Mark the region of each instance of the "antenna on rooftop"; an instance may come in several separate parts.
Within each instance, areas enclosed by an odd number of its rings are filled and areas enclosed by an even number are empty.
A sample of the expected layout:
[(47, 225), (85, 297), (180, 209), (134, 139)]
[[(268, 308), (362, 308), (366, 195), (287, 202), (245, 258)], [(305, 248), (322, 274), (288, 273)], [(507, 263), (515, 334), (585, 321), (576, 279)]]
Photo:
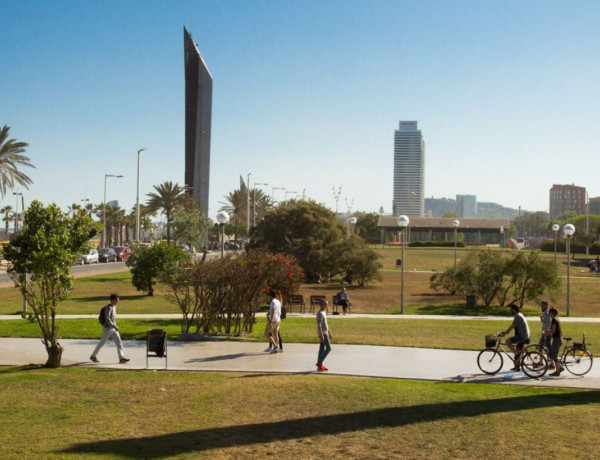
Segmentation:
[(347, 214), (350, 215), (352, 211), (352, 209), (354, 202), (354, 196), (349, 204), (347, 199), (345, 199), (345, 201), (347, 209)]

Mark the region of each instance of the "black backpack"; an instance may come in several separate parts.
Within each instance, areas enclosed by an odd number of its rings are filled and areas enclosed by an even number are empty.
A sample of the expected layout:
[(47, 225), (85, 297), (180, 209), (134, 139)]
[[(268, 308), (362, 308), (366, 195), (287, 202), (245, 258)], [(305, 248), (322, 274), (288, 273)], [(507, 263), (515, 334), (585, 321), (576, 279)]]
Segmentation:
[(98, 319), (101, 325), (104, 325), (106, 321), (106, 310), (108, 307), (108, 305), (101, 308)]

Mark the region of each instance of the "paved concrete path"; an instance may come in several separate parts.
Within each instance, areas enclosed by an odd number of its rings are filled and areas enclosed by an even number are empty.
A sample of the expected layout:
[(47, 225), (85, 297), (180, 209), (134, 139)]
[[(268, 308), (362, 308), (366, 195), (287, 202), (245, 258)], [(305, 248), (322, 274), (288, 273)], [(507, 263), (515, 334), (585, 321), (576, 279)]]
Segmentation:
[[(575, 377), (565, 372), (559, 377), (546, 377), (536, 381), (520, 373), (509, 371), (510, 364), (505, 359), (503, 371), (494, 376), (488, 376), (481, 373), (476, 364), (477, 352), (465, 351), (376, 346), (337, 345), (334, 340), (331, 353), (326, 362), (330, 374), (459, 382), (480, 382), (574, 388), (600, 389), (600, 366), (594, 366), (589, 374), (584, 377)], [(169, 341), (168, 347), (168, 369), (194, 371), (228, 371), (307, 374), (316, 372), (315, 366), (318, 344), (284, 344), (284, 353), (270, 354), (264, 352), (265, 344), (258, 342), (211, 340), (198, 342)], [(89, 357), (98, 340), (61, 340), (64, 349), (62, 362), (64, 366), (73, 365), (100, 368), (131, 369), (146, 369), (146, 341), (125, 341), (125, 352), (132, 360), (126, 364), (119, 364), (115, 347), (110, 341), (99, 353), (100, 364), (90, 363)], [(43, 364), (46, 359), (46, 353), (40, 339), (0, 338), (0, 365), (12, 365)], [(151, 357), (148, 366), (153, 369), (163, 369), (167, 363), (167, 359)]]

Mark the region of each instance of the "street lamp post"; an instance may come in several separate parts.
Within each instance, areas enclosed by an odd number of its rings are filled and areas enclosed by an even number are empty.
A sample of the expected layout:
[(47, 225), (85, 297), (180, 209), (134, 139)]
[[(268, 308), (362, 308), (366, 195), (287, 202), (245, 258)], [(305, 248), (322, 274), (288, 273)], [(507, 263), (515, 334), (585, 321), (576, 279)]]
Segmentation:
[(575, 227), (571, 224), (566, 224), (563, 228), (563, 232), (566, 238), (567, 262), (567, 279), (566, 302), (566, 315), (569, 316), (570, 314), (570, 241), (572, 236), (575, 232)]
[(405, 235), (406, 231), (406, 227), (408, 227), (410, 221), (409, 217), (405, 215), (402, 215), (397, 218), (397, 224), (401, 229), (401, 283), (401, 314), (405, 314), (404, 301), (404, 268), (405, 264), (404, 255)]
[(554, 238), (554, 259), (556, 265), (557, 259), (557, 248), (558, 232), (560, 228), (560, 226), (556, 223), (552, 225), (552, 229)]
[(274, 194), (275, 190), (285, 190), (285, 187), (272, 187), (272, 191), (271, 198), (272, 202), (274, 199)]
[(18, 231), (18, 215), (19, 217), (18, 210), (18, 206), (19, 196), (21, 196), (24, 194), (21, 192), (13, 192), (13, 196), (14, 194), (16, 197), (15, 217), (15, 228), (14, 233), (16, 234)]
[(139, 195), (140, 187), (140, 157), (142, 151), (146, 150), (146, 148), (142, 148), (137, 151), (137, 186), (136, 191), (136, 211), (135, 234), (135, 241), (139, 243), (140, 221)]
[(87, 213), (86, 207), (90, 200), (87, 198), (86, 198), (79, 200), (83, 203), (82, 205), (83, 211), (83, 215), (86, 215)]
[(119, 175), (105, 174), (104, 185), (104, 190), (103, 209), (102, 213), (103, 229), (102, 244), (104, 248), (106, 245), (106, 199), (107, 181), (107, 177), (122, 178), (123, 176), (124, 175)]
[(225, 258), (224, 257), (224, 228), (225, 224), (229, 221), (229, 216), (227, 212), (223, 211), (219, 211), (216, 216), (217, 221), (219, 225), (221, 237), (221, 259)]
[(252, 201), (252, 206), (253, 204), (252, 211), (252, 227), (256, 227), (256, 186), (267, 186), (270, 184), (266, 183), (255, 183), (255, 187), (253, 196)]
[(350, 233), (353, 234), (355, 233), (355, 227), (357, 222), (357, 218), (353, 216), (351, 217), (350, 217), (348, 221), (350, 228)]
[(460, 222), (456, 219), (452, 221), (452, 225), (454, 228), (454, 268), (456, 271), (457, 259), (457, 230), (460, 224)]

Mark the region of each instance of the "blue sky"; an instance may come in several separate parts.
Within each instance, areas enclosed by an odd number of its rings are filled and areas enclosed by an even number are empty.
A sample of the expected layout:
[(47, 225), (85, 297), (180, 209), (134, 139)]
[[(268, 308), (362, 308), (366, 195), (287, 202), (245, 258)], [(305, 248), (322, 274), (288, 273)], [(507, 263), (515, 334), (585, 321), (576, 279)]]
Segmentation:
[[(587, 1), (325, 1), (208, 0), (204, 1), (62, 1), (0, 0), (0, 125), (11, 125), (11, 136), (29, 143), (28, 154), (38, 169), (28, 171), (35, 183), (24, 194), (27, 203), (34, 199), (66, 206), (86, 198), (97, 204), (103, 200), (104, 174), (124, 174), (124, 179), (108, 179), (107, 200), (117, 199), (128, 210), (135, 204), (137, 151), (142, 147), (141, 202), (154, 186), (165, 181), (184, 182), (184, 118), (183, 25), (191, 32), (214, 78), (210, 199), (209, 215), (213, 219), (225, 195), (239, 186), (240, 174), (254, 183), (269, 183), (261, 188), (270, 195), (274, 187), (286, 187), (288, 194), (275, 190), (277, 200), (304, 194), (335, 209), (334, 190), (342, 186), (339, 211), (391, 211), (392, 194), (393, 136), (400, 120), (417, 120), (427, 145), (425, 196), (454, 198), (456, 194), (476, 194), (478, 199), (527, 210), (547, 210), (549, 189), (555, 183), (586, 186), (591, 197), (600, 195), (596, 158), (600, 148), (600, 59), (600, 2)], [(15, 205), (11, 193), (1, 203)]]

